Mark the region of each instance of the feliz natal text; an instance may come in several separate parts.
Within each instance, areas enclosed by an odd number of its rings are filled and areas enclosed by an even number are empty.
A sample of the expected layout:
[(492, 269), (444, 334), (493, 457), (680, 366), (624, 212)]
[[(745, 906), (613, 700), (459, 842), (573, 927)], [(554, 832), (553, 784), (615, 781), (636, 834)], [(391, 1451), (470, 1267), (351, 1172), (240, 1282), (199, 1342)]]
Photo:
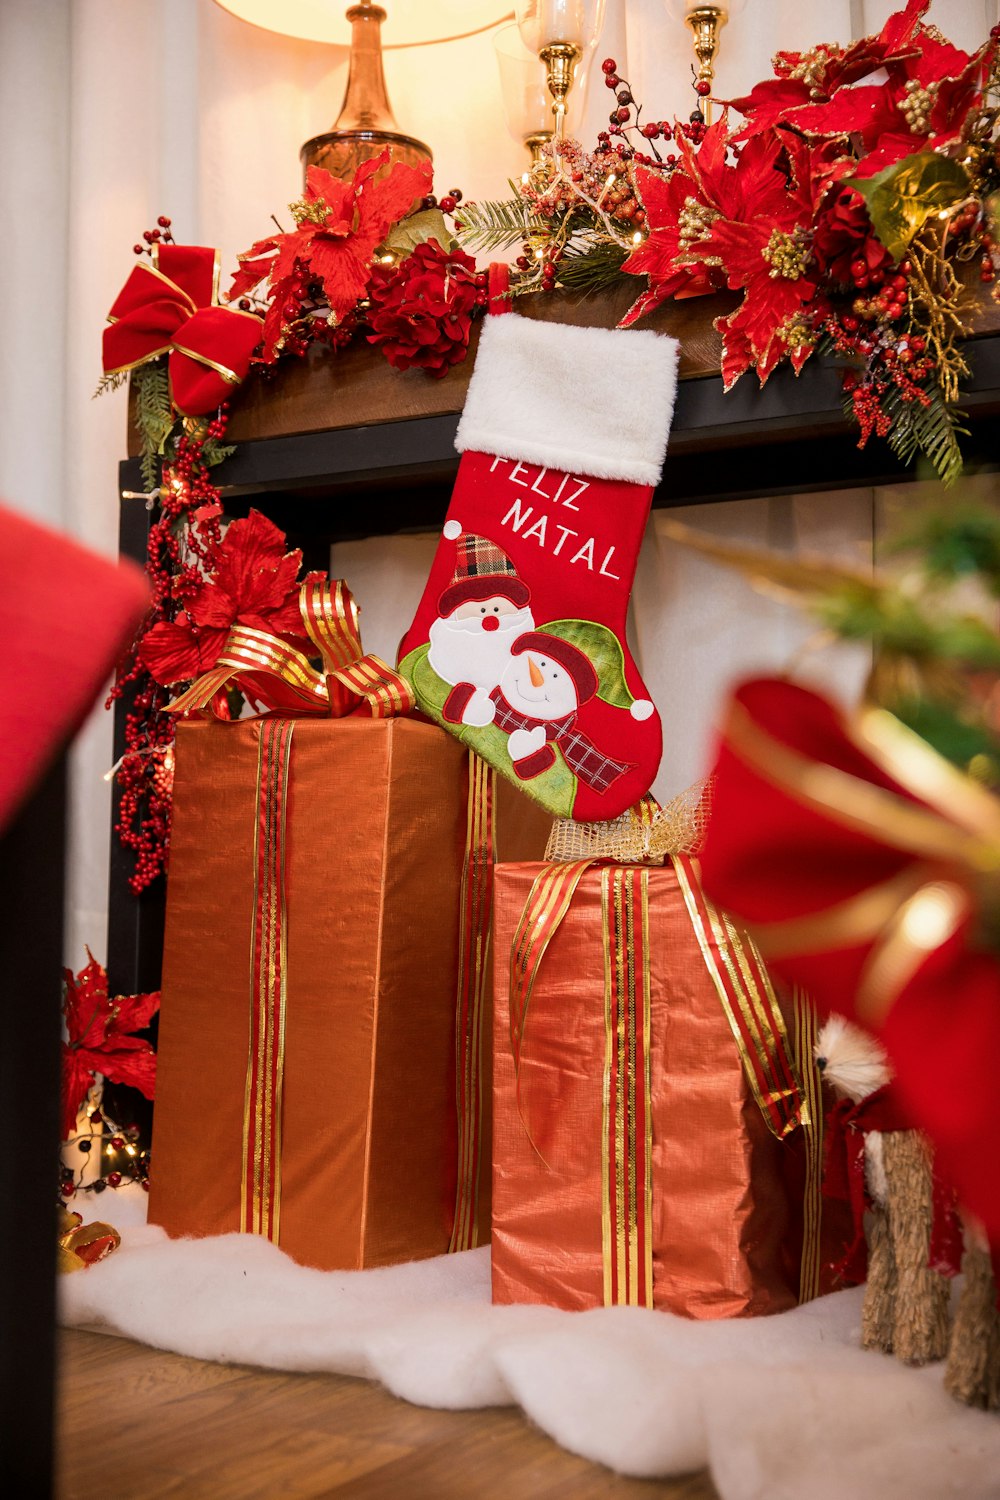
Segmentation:
[[(498, 457), (489, 466), (492, 474), (500, 463), (513, 463), (507, 481), (537, 496), (550, 506), (578, 513), (577, 501), (590, 487), (590, 483), (575, 476), (552, 471), (548, 489), (542, 484), (550, 470)], [(556, 521), (534, 504), (518, 496), (501, 520), (501, 526), (508, 526), (523, 540), (535, 540), (541, 549), (549, 549), (553, 556), (560, 556), (570, 539), (579, 542), (582, 533)], [(581, 563), (591, 572), (595, 571), (596, 538), (591, 536), (566, 558), (570, 564)], [(602, 576), (618, 582), (619, 576), (610, 571), (610, 564), (616, 549), (612, 544), (596, 571)], [(558, 538), (552, 545), (548, 540), (549, 521)]]

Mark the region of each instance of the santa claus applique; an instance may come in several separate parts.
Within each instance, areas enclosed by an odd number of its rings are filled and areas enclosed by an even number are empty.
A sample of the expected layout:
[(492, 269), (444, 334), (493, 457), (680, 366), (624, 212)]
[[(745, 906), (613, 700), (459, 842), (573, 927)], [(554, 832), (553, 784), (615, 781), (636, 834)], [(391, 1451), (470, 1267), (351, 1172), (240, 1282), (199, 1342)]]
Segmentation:
[(456, 560), (453, 578), (438, 600), (438, 615), (429, 628), (427, 661), (438, 677), (452, 688), (440, 710), (445, 723), (482, 728), (493, 722), (496, 710), (491, 694), (499, 685), (509, 663), (513, 642), (534, 626), (528, 586), (519, 578), (506, 552), (489, 539), (462, 531), (456, 522), (445, 528), (445, 536), (456, 540)]

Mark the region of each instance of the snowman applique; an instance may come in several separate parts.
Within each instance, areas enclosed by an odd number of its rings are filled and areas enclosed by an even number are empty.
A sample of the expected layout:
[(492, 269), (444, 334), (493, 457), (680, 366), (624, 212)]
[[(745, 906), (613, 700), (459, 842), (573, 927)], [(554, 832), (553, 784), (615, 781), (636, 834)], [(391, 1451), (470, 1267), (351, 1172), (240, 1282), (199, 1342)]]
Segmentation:
[(456, 566), (451, 584), (442, 593), (438, 602), (438, 615), (429, 628), (428, 664), (451, 689), (441, 715), (447, 723), (481, 728), (493, 723), (497, 708), (493, 696), (509, 666), (514, 642), (534, 627), (529, 590), (502, 549), (488, 539), (465, 531), (454, 521), (446, 524), (443, 535), (456, 541)]
[[(579, 709), (598, 694), (602, 683), (590, 657), (565, 635), (583, 628), (598, 633), (604, 628), (588, 622), (570, 622), (568, 631), (559, 623), (523, 634), (512, 644), (509, 663), (498, 687), (491, 692), (495, 725), (508, 734), (507, 748), (516, 774), (520, 780), (532, 780), (555, 764), (557, 747), (571, 772), (592, 790), (602, 793), (634, 766), (603, 753), (577, 725)], [(633, 718), (644, 716), (644, 703), (637, 714), (632, 704)]]

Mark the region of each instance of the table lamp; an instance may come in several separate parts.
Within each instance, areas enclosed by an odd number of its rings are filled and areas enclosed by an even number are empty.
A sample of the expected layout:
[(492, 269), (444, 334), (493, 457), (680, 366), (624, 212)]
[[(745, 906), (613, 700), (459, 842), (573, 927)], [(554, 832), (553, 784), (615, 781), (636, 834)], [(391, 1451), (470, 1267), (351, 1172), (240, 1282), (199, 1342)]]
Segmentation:
[(390, 0), (390, 12), (369, 0), (360, 0), (343, 12), (337, 0), (215, 0), (238, 18), (265, 29), (304, 40), (350, 47), (349, 77), (341, 110), (331, 129), (306, 141), (299, 152), (304, 172), (312, 165), (321, 166), (337, 177), (349, 177), (361, 162), (388, 148), (391, 160), (416, 165), (432, 159), (430, 146), (399, 129), (387, 96), (382, 63), (381, 24), (387, 22), (385, 51), (461, 39), (491, 28), (512, 15), (501, 0)]

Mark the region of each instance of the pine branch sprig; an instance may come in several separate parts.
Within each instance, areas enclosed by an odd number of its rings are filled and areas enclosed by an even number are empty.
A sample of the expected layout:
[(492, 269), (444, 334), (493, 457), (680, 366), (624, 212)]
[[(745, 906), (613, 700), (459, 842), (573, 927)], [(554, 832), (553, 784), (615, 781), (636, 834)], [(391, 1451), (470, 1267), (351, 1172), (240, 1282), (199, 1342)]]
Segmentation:
[(101, 377), (91, 399), (94, 399), (111, 391), (118, 389), (128, 381), (129, 373), (126, 369), (105, 374)]
[(133, 372), (136, 396), (135, 421), (142, 440), (140, 463), (143, 480), (150, 490), (159, 482), (159, 464), (175, 425), (176, 415), (171, 402), (167, 369), (164, 362), (154, 361), (140, 366)]
[(889, 446), (908, 467), (922, 454), (928, 459), (941, 482), (947, 487), (953, 485), (963, 473), (963, 459), (958, 437), (968, 435), (968, 429), (963, 426), (964, 414), (946, 400), (943, 391), (936, 383), (926, 388), (930, 403), (926, 406), (916, 401), (904, 402), (896, 388), (887, 392), (884, 403), (886, 410), (892, 419), (892, 427), (888, 435)]
[(489, 252), (510, 247), (534, 235), (551, 236), (552, 227), (549, 221), (532, 212), (530, 205), (519, 197), (511, 184), (515, 196), (509, 200), (490, 202), (474, 202), (461, 205), (461, 225), (455, 224), (460, 242), (471, 251)]
[(621, 268), (629, 253), (617, 245), (606, 243), (597, 243), (586, 250), (567, 253), (557, 264), (557, 282), (568, 290), (587, 294), (608, 291), (631, 279)]

